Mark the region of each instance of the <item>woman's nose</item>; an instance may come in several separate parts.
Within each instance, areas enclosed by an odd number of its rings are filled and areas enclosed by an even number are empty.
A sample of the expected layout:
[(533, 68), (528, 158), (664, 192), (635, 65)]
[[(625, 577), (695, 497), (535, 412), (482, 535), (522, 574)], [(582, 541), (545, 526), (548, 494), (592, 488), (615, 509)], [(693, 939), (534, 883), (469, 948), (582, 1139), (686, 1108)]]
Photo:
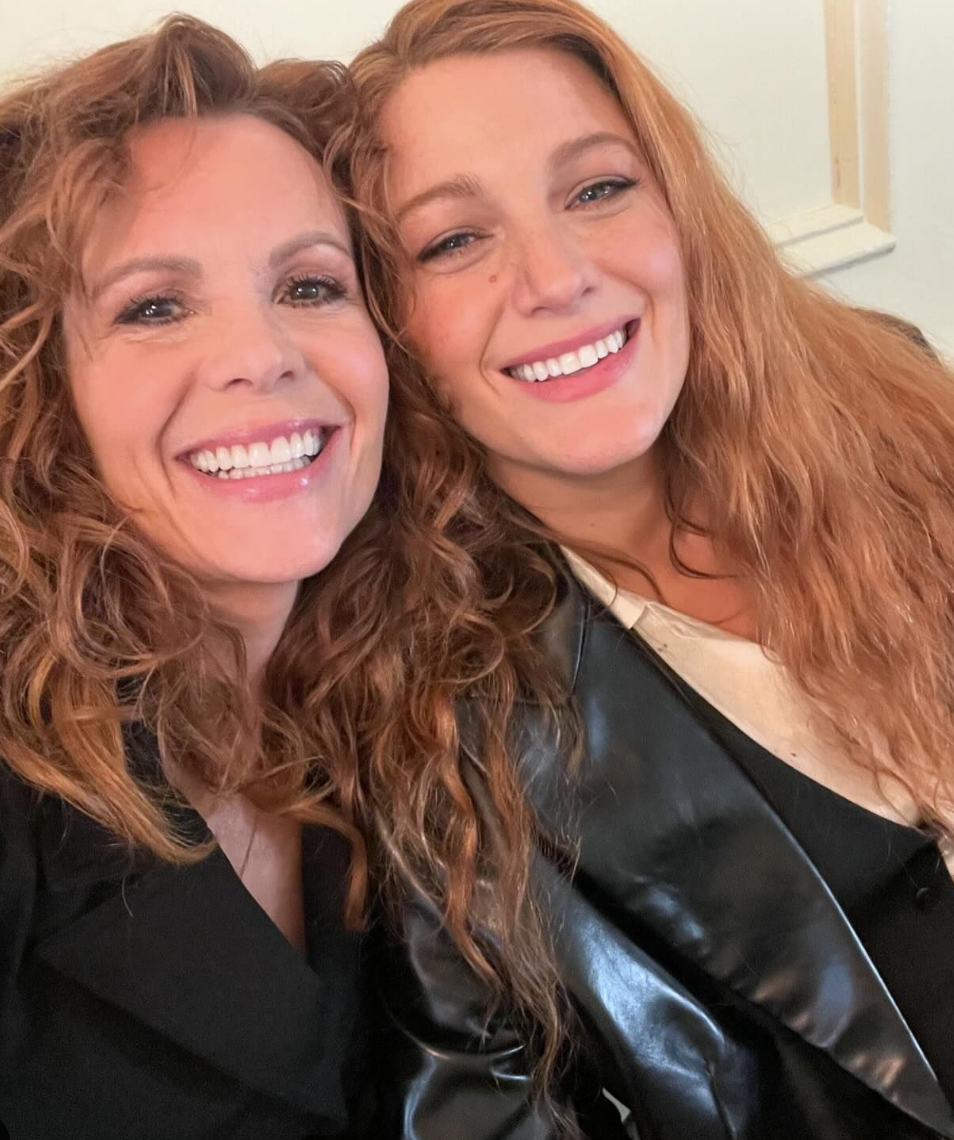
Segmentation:
[(292, 380), (303, 374), (307, 367), (304, 357), (278, 316), (257, 306), (246, 306), (229, 314), (228, 319), (217, 323), (210, 331), (209, 343), (201, 372), (201, 379), (212, 388), (223, 389), (233, 385), (244, 385), (268, 391), (284, 380)]
[(515, 252), (516, 264), (514, 303), (523, 314), (528, 316), (538, 312), (572, 312), (582, 300), (597, 287), (599, 278), (598, 271), (575, 236), (566, 232), (554, 223), (536, 227), (526, 235)]

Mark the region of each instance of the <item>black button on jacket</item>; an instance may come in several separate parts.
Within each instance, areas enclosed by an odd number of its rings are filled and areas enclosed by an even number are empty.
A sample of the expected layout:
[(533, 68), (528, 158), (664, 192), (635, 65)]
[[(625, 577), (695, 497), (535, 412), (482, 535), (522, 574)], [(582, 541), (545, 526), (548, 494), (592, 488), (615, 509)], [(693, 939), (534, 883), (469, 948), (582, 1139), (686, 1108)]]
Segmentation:
[(340, 907), (347, 864), (347, 844), (332, 831), (305, 829), (303, 855), (308, 962), (293, 948), (249, 895), (220, 850), (195, 866), (172, 868), (147, 859), (134, 866), (98, 825), (52, 796), (42, 799), (0, 768), (0, 1120), (11, 1140), (304, 1140), (311, 1137), (386, 1137), (371, 1121), (375, 1108), (371, 1077), (371, 1027), (363, 963), (363, 940), (341, 926)]
[[(557, 956), (584, 1033), (566, 1090), (591, 1140), (925, 1140), (954, 1137), (954, 1113), (923, 1052), (826, 882), (732, 754), (747, 738), (722, 735), (701, 699), (566, 573), (562, 600), (543, 631), (547, 652), (566, 677), (585, 727), (586, 755), (573, 779), (531, 701), (519, 709), (523, 774), (531, 802), (555, 834), (578, 833), (581, 856), (571, 878), (538, 852), (533, 872), (552, 913)], [(402, 933), (409, 950), (390, 960), (393, 973), (383, 987), (404, 1043), (398, 1066), (404, 1092), (404, 1140), (553, 1140), (553, 1122), (533, 1107), (522, 1047), (504, 1018), (478, 1039), (485, 996), (424, 904), (407, 907)], [(620, 1114), (600, 1092), (605, 1088), (624, 1108)], [(476, 767), (470, 783), (479, 795)]]

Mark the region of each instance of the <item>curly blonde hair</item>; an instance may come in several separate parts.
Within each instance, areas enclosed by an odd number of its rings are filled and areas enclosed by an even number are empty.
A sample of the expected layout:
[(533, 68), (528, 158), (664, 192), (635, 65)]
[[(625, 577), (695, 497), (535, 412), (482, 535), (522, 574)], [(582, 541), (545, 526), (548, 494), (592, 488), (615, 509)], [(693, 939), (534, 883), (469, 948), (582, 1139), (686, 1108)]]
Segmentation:
[[(542, 694), (561, 720), (560, 683), (540, 654), (534, 634), (554, 605), (553, 544), (560, 541), (492, 483), (481, 448), (461, 430), (402, 330), (404, 257), (386, 197), (388, 150), (378, 130), (387, 100), (410, 72), (450, 55), (541, 48), (565, 51), (584, 61), (619, 101), (674, 218), (686, 269), (692, 352), (684, 389), (660, 441), (673, 528), (696, 530), (688, 505), (702, 503), (710, 537), (738, 566), (753, 593), (760, 640), (782, 661), (809, 699), (833, 721), (854, 761), (904, 782), (926, 818), (947, 829), (946, 807), (954, 800), (954, 509), (954, 378), (946, 366), (894, 325), (848, 307), (786, 269), (762, 230), (724, 181), (691, 116), (632, 49), (606, 23), (574, 0), (412, 0), (352, 63), (360, 113), (342, 146), (365, 232), (363, 256), (372, 307), (392, 333), (393, 420), (401, 445), (390, 457), (402, 542), (396, 579), (407, 583), (409, 626), (379, 639), (378, 662), (399, 660), (399, 637), (405, 637), (405, 675), (383, 690), (367, 748), (367, 804), (394, 866), (432, 897), (470, 963), (525, 1013), (544, 1079), (554, 1073), (565, 1017), (543, 923), (534, 919), (528, 869), (537, 831), (506, 739), (521, 693)], [(491, 813), (478, 809), (454, 713), (462, 698), (482, 712), (484, 747), (477, 761)], [(492, 893), (480, 890), (489, 864), (495, 881)], [(480, 934), (489, 908), (494, 943)]]
[[(336, 637), (322, 588), (340, 569), (306, 582), (264, 678), (264, 699), (250, 701), (246, 683), (228, 675), (208, 650), (212, 632), (229, 640), (241, 665), (242, 640), (213, 613), (193, 578), (155, 550), (107, 493), (96, 471), (71, 403), (60, 328), (63, 300), (78, 281), (78, 260), (96, 210), (108, 194), (122, 187), (128, 168), (127, 140), (131, 129), (161, 120), (242, 113), (257, 116), (284, 130), (321, 163), (331, 134), (352, 112), (351, 86), (341, 65), (285, 61), (259, 69), (234, 40), (197, 19), (174, 15), (150, 32), (14, 85), (0, 96), (0, 751), (3, 763), (40, 792), (58, 795), (97, 820), (119, 839), (173, 861), (192, 860), (204, 853), (175, 831), (164, 805), (173, 793), (163, 780), (144, 780), (126, 760), (124, 724), (144, 722), (158, 737), (160, 752), (219, 792), (242, 789), (263, 808), (335, 827), (349, 837), (354, 856), (348, 912), (354, 922), (362, 906), (366, 858), (348, 807), (355, 770), (352, 750), (326, 752), (323, 739), (347, 737), (347, 725), (323, 730), (322, 636)], [(369, 563), (360, 554), (363, 541), (374, 542), (374, 517), (339, 557), (355, 552), (351, 578), (359, 582)], [(349, 627), (336, 649), (347, 653), (348, 636), (362, 627), (344, 608)]]

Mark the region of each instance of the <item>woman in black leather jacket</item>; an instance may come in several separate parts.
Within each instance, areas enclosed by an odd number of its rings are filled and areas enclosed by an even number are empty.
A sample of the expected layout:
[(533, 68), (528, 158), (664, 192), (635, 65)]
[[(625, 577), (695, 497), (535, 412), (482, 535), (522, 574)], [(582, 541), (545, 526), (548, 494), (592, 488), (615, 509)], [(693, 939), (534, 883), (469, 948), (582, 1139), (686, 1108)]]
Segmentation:
[(380, 316), (394, 329), (395, 441), (390, 488), (420, 513), (404, 525), (407, 597), (416, 622), (410, 644), (381, 630), (381, 651), (402, 655), (369, 720), (368, 796), (393, 868), (404, 962), (385, 987), (400, 1034), (406, 1136), (418, 1140), (541, 1140), (563, 1132), (660, 1140), (910, 1140), (953, 1136), (954, 886), (944, 855), (950, 833), (954, 726), (954, 389), (949, 371), (898, 328), (847, 307), (785, 270), (762, 231), (722, 181), (686, 112), (607, 25), (571, 0), (414, 0), (352, 65), (364, 116), (350, 145), (352, 183), (366, 204), (366, 267)]

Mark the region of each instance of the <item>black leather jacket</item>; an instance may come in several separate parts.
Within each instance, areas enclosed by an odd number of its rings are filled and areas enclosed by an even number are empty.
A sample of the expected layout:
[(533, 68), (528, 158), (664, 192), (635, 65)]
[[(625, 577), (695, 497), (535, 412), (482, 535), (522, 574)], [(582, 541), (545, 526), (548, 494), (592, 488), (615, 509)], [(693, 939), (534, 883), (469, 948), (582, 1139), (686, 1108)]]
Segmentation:
[[(571, 879), (538, 853), (533, 870), (553, 911), (557, 956), (585, 1033), (566, 1091), (587, 1136), (601, 1140), (915, 1140), (954, 1136), (954, 1113), (927, 1061), (839, 905), (814, 866), (732, 755), (750, 743), (668, 670), (667, 666), (567, 576), (563, 598), (543, 630), (549, 653), (563, 671), (585, 725), (587, 752), (577, 780), (567, 782), (564, 761), (536, 728), (541, 718), (529, 704), (521, 712), (527, 744), (523, 761), (529, 795), (540, 816), (560, 833), (575, 818), (581, 839), (581, 858)], [(405, 953), (388, 955), (384, 989), (406, 1045), (400, 1056), (405, 1140), (549, 1140), (557, 1134), (547, 1114), (533, 1104), (520, 1041), (504, 1019), (478, 1041), (484, 995), (425, 906), (408, 906), (402, 935)], [(606, 1089), (628, 1112), (625, 1123), (599, 1090)]]

